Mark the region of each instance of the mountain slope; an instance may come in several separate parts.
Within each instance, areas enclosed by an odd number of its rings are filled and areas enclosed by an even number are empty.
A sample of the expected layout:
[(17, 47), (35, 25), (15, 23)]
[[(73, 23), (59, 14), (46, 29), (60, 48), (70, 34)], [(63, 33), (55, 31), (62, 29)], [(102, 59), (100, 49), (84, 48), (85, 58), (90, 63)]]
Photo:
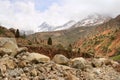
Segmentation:
[(93, 26), (101, 24), (106, 22), (110, 20), (111, 18), (107, 16), (105, 16), (98, 14), (92, 14), (94, 15), (89, 15), (84, 19), (78, 22), (74, 27), (88, 26)]
[(93, 26), (97, 25), (102, 24), (109, 21), (111, 18), (107, 16), (105, 16), (98, 14), (92, 14), (94, 15), (90, 15), (85, 18), (82, 20), (81, 20), (78, 22), (77, 23), (73, 20), (69, 21), (63, 25), (61, 26), (54, 26), (50, 25), (45, 22), (40, 25), (37, 30), (37, 32), (43, 32), (50, 31), (54, 31), (63, 30), (76, 27), (87, 26)]
[(40, 25), (37, 30), (37, 32), (42, 32), (53, 31), (64, 30), (69, 28), (75, 24), (76, 22), (72, 20), (68, 22), (61, 26), (55, 26), (49, 25), (49, 24), (45, 22)]
[(96, 27), (97, 34), (92, 36), (87, 37), (89, 38), (83, 39), (79, 39), (79, 41), (77, 41), (74, 45), (74, 47), (79, 48), (80, 48), (82, 52), (91, 53), (95, 55), (96, 56), (110, 56), (119, 55), (120, 53), (120, 16), (118, 16), (114, 19), (113, 19), (106, 23), (98, 26), (99, 27)]
[(61, 30), (63, 30), (71, 28), (76, 22), (73, 20), (72, 20), (68, 22), (62, 26), (59, 26), (54, 29), (54, 31)]
[(88, 38), (92, 36), (93, 38), (93, 36), (101, 33), (105, 31), (110, 29), (114, 29), (119, 28), (119, 22), (120, 24), (119, 18), (114, 18), (116, 19), (111, 19), (111, 20), (103, 24), (89, 27), (90, 26), (86, 27), (88, 26), (79, 27), (75, 27), (75, 25), (71, 26), (74, 27), (66, 30), (57, 31), (47, 32), (40, 32), (33, 34), (29, 36), (28, 35), (28, 40), (30, 40), (30, 41), (35, 43), (37, 42), (39, 44), (47, 44), (47, 40), (50, 36), (51, 37), (53, 41), (53, 45), (57, 45), (60, 44), (64, 46), (65, 47), (66, 47), (70, 44), (75, 44), (73, 43), (79, 40), (79, 39), (83, 39)]
[(53, 27), (55, 27), (48, 24), (45, 22), (44, 22), (38, 27), (37, 32), (42, 32), (49, 31), (53, 31)]
[(0, 37), (15, 37), (15, 35), (8, 29), (2, 26), (0, 26)]

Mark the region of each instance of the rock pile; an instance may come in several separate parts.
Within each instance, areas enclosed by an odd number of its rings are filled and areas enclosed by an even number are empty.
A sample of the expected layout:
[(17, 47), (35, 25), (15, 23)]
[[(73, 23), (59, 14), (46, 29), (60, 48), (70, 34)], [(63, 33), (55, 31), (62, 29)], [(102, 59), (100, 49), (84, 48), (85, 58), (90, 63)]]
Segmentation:
[[(21, 51), (19, 47), (11, 40), (6, 40), (5, 43), (9, 43), (10, 42), (15, 44), (11, 44), (10, 43), (11, 47), (8, 47), (6, 46), (5, 48), (1, 46), (0, 55), (0, 80), (120, 80), (120, 73), (116, 71), (112, 68), (118, 65), (118, 63), (108, 59), (103, 58), (87, 60), (81, 57), (72, 59), (69, 59), (62, 55), (58, 55), (54, 56), (53, 60), (50, 60), (50, 58), (44, 55), (37, 53), (29, 53), (26, 48), (21, 48)], [(17, 48), (15, 52), (15, 49), (13, 52), (12, 48), (13, 46), (17, 46), (13, 48)], [(16, 55), (11, 55), (11, 54), (15, 54)], [(1, 40), (2, 42), (2, 39)], [(7, 50), (4, 50), (5, 49)]]

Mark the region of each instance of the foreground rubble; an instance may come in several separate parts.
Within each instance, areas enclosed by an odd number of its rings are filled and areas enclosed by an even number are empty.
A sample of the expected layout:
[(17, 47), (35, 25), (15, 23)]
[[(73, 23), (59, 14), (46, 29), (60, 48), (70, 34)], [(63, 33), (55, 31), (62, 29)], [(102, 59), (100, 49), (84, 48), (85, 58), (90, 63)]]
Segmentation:
[[(18, 47), (14, 53), (16, 55), (9, 55), (12, 54), (12, 49), (8, 47), (8, 48), (6, 47), (5, 49), (9, 49), (9, 50), (2, 52), (4, 47), (1, 46), (0, 59), (0, 80), (120, 80), (120, 73), (116, 71), (113, 67), (115, 67), (120, 64), (116, 62), (105, 58), (94, 58), (90, 60), (87, 60), (81, 57), (76, 58), (72, 59), (69, 59), (62, 55), (59, 55), (59, 54), (54, 57), (53, 60), (50, 60), (50, 58), (44, 55), (37, 53), (31, 53), (27, 52), (27, 48), (26, 50), (25, 48), (20, 50)], [(15, 44), (14, 44), (15, 46), (17, 45)], [(9, 53), (11, 54), (8, 54)]]

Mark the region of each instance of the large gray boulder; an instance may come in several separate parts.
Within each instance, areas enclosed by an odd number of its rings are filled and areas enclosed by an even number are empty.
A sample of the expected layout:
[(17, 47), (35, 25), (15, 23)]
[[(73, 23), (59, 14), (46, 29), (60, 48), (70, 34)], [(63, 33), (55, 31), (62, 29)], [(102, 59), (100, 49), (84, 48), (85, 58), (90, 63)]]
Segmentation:
[(67, 65), (69, 61), (69, 59), (63, 55), (59, 54), (58, 54), (53, 57), (53, 61), (58, 64), (63, 64)]
[(45, 63), (50, 61), (50, 58), (49, 57), (42, 54), (36, 53), (31, 53), (27, 55), (26, 58), (28, 61), (34, 61), (41, 62)]
[(101, 67), (105, 65), (111, 65), (111, 60), (106, 58), (97, 58), (99, 59), (95, 58), (92, 60), (92, 65), (95, 67)]
[(16, 44), (17, 44), (16, 41), (16, 39), (14, 38), (0, 37), (0, 47), (2, 47), (5, 43), (10, 41), (11, 43), (11, 41)]
[(87, 62), (84, 58), (80, 57), (76, 58), (75, 58), (71, 60), (70, 59), (70, 63), (71, 67), (79, 69), (83, 69), (82, 70), (86, 68), (88, 64), (87, 63)]
[(27, 48), (18, 48), (16, 41), (16, 39), (14, 38), (12, 38), (0, 37), (0, 56), (2, 56), (6, 54), (10, 55), (14, 57), (15, 56), (19, 53), (24, 52), (22, 51), (27, 51)]
[(94, 65), (94, 67), (100, 67), (110, 65), (114, 67), (117, 67), (115, 66), (119, 65), (119, 63), (110, 59), (106, 58), (102, 58), (96, 59), (95, 57), (92, 61), (92, 65)]
[(0, 48), (0, 56), (2, 56), (6, 54), (10, 55), (10, 54), (14, 52), (10, 49), (2, 48)]
[(1, 37), (0, 40), (0, 54), (10, 54), (11, 56), (15, 56), (17, 54), (18, 48), (15, 38), (5, 38)]

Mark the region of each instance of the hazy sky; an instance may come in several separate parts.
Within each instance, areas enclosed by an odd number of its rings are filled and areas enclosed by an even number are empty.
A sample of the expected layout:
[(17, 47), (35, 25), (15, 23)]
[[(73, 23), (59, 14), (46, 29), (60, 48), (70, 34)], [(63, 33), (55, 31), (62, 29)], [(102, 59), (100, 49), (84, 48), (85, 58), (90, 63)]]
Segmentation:
[(45, 21), (49, 24), (54, 25), (56, 26), (61, 25), (65, 23), (70, 20), (76, 20), (76, 21), (80, 20), (86, 16), (90, 14), (97, 13), (106, 15), (111, 16), (113, 17), (118, 15), (119, 13), (120, 15), (120, 0), (0, 0), (0, 24), (3, 25), (7, 26), (8, 28), (12, 27), (22, 29), (30, 30), (35, 30), (41, 23)]

